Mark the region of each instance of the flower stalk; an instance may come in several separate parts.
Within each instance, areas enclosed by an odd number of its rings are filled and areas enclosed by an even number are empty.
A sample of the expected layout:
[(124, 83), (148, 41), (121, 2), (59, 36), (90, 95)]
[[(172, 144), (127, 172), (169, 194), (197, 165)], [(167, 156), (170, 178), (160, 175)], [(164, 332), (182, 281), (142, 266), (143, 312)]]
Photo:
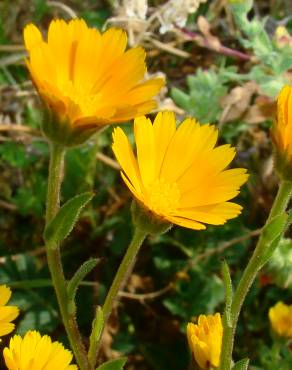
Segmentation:
[(271, 221), (282, 214), (284, 214), (292, 193), (292, 182), (288, 181), (282, 181), (268, 218), (259, 239), (253, 254), (245, 270), (235, 291), (231, 306), (231, 326), (225, 325), (224, 326), (220, 364), (220, 370), (231, 370), (232, 362), (232, 353), (235, 333), (238, 320), (241, 309), (247, 294), (258, 273), (265, 263), (263, 259), (271, 243), (267, 236), (266, 227), (270, 225)]
[[(134, 266), (136, 259), (138, 253), (141, 246), (147, 235), (147, 233), (142, 229), (138, 227), (135, 227), (134, 234), (131, 242), (125, 254), (106, 297), (105, 301), (103, 305), (102, 310), (103, 323), (101, 331), (96, 339), (95, 335), (91, 335), (90, 340), (90, 346), (88, 356), (90, 360), (91, 366), (95, 366), (101, 342), (102, 334), (107, 321), (112, 311), (114, 303), (118, 297), (118, 294), (126, 282)], [(97, 311), (97, 316), (101, 313)], [(98, 321), (98, 317), (96, 317), (96, 321)]]
[(113, 282), (107, 295), (104, 304), (102, 308), (104, 320), (106, 321), (110, 315), (112, 311), (113, 305), (116, 298), (120, 289), (122, 288), (134, 266), (138, 252), (143, 242), (146, 237), (145, 231), (137, 227), (136, 226), (132, 240), (121, 263)]
[[(69, 304), (69, 301), (66, 288), (66, 282), (61, 259), (60, 246), (58, 245), (46, 245), (47, 257), (48, 264), (57, 298), (63, 322), (74, 354), (80, 370), (90, 370), (89, 364), (87, 358), (85, 349), (78, 328), (74, 312), (69, 312), (68, 308)], [(47, 197), (46, 208), (46, 227), (57, 213), (60, 207), (60, 192), (63, 174), (65, 152), (65, 148), (63, 146), (52, 143), (51, 144)]]

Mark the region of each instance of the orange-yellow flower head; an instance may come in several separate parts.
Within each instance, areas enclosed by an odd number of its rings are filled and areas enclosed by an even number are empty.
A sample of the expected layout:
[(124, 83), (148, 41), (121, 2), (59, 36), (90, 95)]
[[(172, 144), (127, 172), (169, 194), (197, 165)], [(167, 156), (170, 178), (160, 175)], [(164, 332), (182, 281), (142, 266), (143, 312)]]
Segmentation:
[(275, 306), (271, 307), (269, 311), (269, 317), (271, 325), (273, 329), (279, 336), (287, 338), (292, 338), (292, 305), (287, 305), (282, 302), (278, 302)]
[[(74, 131), (76, 140), (79, 133), (91, 132), (107, 124), (126, 121), (147, 113), (157, 106), (153, 98), (157, 94), (163, 85), (164, 81), (158, 78), (145, 81), (146, 66), (144, 49), (137, 47), (126, 50), (127, 42), (127, 35), (123, 30), (112, 28), (101, 34), (97, 29), (88, 27), (83, 19), (76, 19), (66, 22), (57, 18), (51, 22), (49, 26), (47, 40), (43, 39), (42, 35), (38, 28), (32, 24), (27, 25), (24, 30), (24, 40), (29, 56), (26, 62), (33, 81), (39, 93), (56, 117), (60, 124), (67, 125), (65, 129)], [(58, 139), (54, 133), (46, 132), (48, 136), (53, 136), (54, 140), (59, 140), (63, 143), (66, 138), (70, 145), (73, 137), (65, 138), (63, 132)]]
[(11, 321), (13, 321), (19, 315), (19, 311), (18, 307), (14, 306), (11, 306), (7, 305), (8, 301), (9, 301), (11, 296), (11, 292), (10, 288), (4, 285), (1, 285), (0, 288), (0, 337), (10, 333), (14, 330), (15, 326)]
[(125, 182), (138, 201), (156, 217), (164, 221), (197, 230), (206, 228), (204, 223), (216, 225), (224, 224), (226, 220), (236, 217), (241, 212), (241, 206), (228, 201), (239, 193), (239, 188), (247, 179), (246, 169), (225, 169), (235, 156), (235, 150), (229, 145), (215, 146), (217, 140), (218, 132), (212, 125), (201, 125), (193, 119), (187, 119), (176, 129), (175, 114), (168, 112), (158, 113), (153, 123), (145, 117), (135, 118), (134, 130), (137, 153), (136, 160), (128, 140), (121, 128), (115, 129), (113, 135), (113, 150), (122, 170), (121, 174)]
[(219, 313), (214, 314), (216, 315), (200, 315), (198, 320), (198, 324), (189, 323), (187, 326), (187, 335), (189, 346), (191, 350), (195, 360), (202, 369), (210, 369), (211, 367), (215, 368), (219, 367), (223, 332), (223, 329), (221, 317)]
[(18, 335), (16, 335), (10, 339), (9, 347), (4, 348), (3, 354), (6, 366), (8, 370), (78, 370), (77, 365), (70, 365), (73, 356), (71, 352), (63, 347), (63, 345), (58, 342), (52, 342), (50, 337), (46, 335), (42, 336), (37, 331), (28, 331), (23, 338)]
[(277, 99), (277, 112), (276, 119), (271, 130), (271, 136), (274, 144), (275, 150), (275, 165), (278, 172), (281, 177), (288, 179), (292, 179), (292, 87), (288, 86), (284, 86), (282, 90), (281, 90)]

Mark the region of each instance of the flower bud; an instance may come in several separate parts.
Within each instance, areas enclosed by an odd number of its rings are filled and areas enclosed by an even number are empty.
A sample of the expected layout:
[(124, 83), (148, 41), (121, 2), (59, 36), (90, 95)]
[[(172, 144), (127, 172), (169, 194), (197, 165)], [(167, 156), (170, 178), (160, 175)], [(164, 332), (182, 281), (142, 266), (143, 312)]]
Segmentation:
[(288, 86), (284, 86), (282, 90), (281, 90), (277, 99), (277, 108), (276, 119), (271, 129), (271, 136), (274, 146), (274, 158), (275, 168), (280, 177), (284, 180), (292, 181), (292, 87)]

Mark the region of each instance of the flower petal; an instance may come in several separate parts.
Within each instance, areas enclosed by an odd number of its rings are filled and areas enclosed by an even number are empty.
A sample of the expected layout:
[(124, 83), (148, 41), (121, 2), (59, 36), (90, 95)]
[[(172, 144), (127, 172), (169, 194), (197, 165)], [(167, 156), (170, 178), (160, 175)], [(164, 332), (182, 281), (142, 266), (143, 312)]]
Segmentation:
[(124, 173), (138, 193), (142, 192), (141, 191), (141, 183), (138, 165), (127, 137), (124, 133), (120, 128), (116, 128), (113, 133), (113, 143), (112, 148), (119, 163)]
[[(177, 181), (181, 177), (187, 176), (187, 181), (189, 181), (188, 173), (184, 175), (186, 171), (192, 172), (192, 177), (194, 176), (193, 171), (194, 173), (193, 167), (195, 167), (199, 157), (206, 158), (202, 154), (212, 150), (216, 142), (218, 133), (213, 126), (206, 125), (201, 127), (194, 119), (186, 119), (178, 128), (173, 136), (170, 144), (169, 144), (161, 171), (161, 176), (170, 182)], [(190, 171), (188, 169), (193, 165)]]
[(149, 186), (154, 181), (156, 173), (156, 150), (154, 138), (154, 133), (152, 124), (150, 120), (145, 117), (140, 117), (135, 119), (134, 126), (134, 131), (137, 150), (137, 159), (142, 181), (145, 187)]

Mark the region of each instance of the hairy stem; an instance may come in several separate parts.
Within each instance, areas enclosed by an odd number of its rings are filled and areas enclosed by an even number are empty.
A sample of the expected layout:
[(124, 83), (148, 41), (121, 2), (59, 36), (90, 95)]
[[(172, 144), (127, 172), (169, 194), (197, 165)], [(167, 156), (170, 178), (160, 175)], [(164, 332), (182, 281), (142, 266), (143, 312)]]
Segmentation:
[[(259, 271), (262, 267), (262, 258), (268, 245), (262, 233), (251, 258), (248, 263), (247, 267), (245, 269), (235, 292), (231, 307), (231, 315), (232, 325), (229, 329), (224, 331), (222, 343), (222, 348), (220, 370), (230, 370), (232, 365), (232, 355), (235, 333), (238, 320), (241, 309), (247, 294)], [(275, 217), (285, 212), (287, 206), (291, 196), (292, 190), (292, 183), (284, 180), (280, 185), (279, 189), (268, 218), (266, 222), (266, 226)]]
[[(66, 283), (63, 270), (59, 244), (52, 246), (46, 246), (47, 258), (49, 268), (51, 273), (52, 281), (56, 294), (63, 322), (74, 354), (80, 370), (91, 370), (86, 354), (82, 339), (78, 329), (76, 318), (74, 312), (69, 312), (69, 301), (67, 296)], [(63, 174), (65, 148), (61, 146), (51, 143), (50, 161), (49, 168), (48, 186), (46, 208), (46, 226), (54, 218), (60, 207), (60, 192)]]
[(95, 366), (99, 349), (100, 348), (102, 332), (107, 321), (112, 311), (113, 306), (118, 296), (119, 290), (121, 290), (133, 268), (136, 260), (136, 257), (141, 246), (146, 237), (146, 232), (136, 227), (134, 233), (132, 240), (121, 263), (109, 290), (102, 308), (103, 322), (103, 327), (99, 336), (100, 337), (95, 339), (93, 335), (91, 336), (90, 347), (88, 354), (91, 366)]

